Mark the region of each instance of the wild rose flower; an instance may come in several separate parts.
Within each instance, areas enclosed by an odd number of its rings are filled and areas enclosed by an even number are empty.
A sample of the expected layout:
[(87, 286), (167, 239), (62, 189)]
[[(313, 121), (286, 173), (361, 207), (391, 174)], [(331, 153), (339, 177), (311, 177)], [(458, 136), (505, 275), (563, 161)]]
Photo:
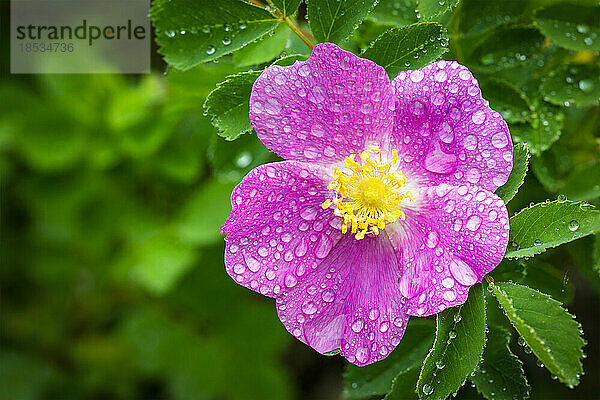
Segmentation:
[(287, 161), (263, 165), (250, 172), (232, 192), (232, 212), (221, 229), (226, 236), (225, 262), (227, 271), (237, 283), (276, 300), (278, 316), (290, 333), (322, 354), (338, 349), (350, 363), (365, 365), (385, 358), (401, 340), (409, 316), (428, 316), (465, 302), (470, 288), (501, 262), (508, 240), (509, 227), (506, 206), (493, 192), (507, 181), (512, 165), (512, 145), (506, 122), (482, 99), (477, 82), (467, 68), (455, 62), (439, 61), (424, 68), (402, 72), (391, 83), (383, 67), (326, 43), (317, 45), (308, 60), (288, 67), (273, 66), (264, 71), (254, 84), (250, 100), (250, 119), (261, 141)]

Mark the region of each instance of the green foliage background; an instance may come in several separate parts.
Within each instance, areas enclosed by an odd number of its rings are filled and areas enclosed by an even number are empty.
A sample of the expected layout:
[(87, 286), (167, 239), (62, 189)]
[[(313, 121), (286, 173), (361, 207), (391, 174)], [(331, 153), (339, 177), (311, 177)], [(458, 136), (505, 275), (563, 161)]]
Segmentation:
[[(456, 308), (438, 318), (438, 333), (459, 335), (455, 347), (483, 341), (483, 326), (489, 329), (483, 362), (458, 392), (458, 398), (505, 398), (580, 399), (597, 397), (600, 381), (585, 375), (573, 391), (564, 385), (577, 385), (581, 354), (573, 351), (547, 370), (535, 364), (548, 359), (544, 346), (521, 347), (517, 332), (527, 340), (528, 325), (508, 322), (496, 301), (532, 287), (542, 309), (556, 311), (556, 322), (576, 349), (581, 346), (577, 326), (547, 294), (575, 313), (589, 343), (584, 349), (583, 369), (591, 375), (600, 368), (600, 243), (594, 235), (554, 248), (578, 237), (563, 224), (577, 217), (582, 235), (595, 231), (596, 215), (563, 199), (600, 205), (599, 9), (594, 1), (506, 1), (451, 0), (414, 2), (410, 0), (341, 1), (345, 17), (332, 22), (330, 10), (337, 0), (275, 1), (270, 13), (236, 0), (223, 0), (209, 13), (200, 1), (155, 1), (153, 13), (157, 42), (170, 67), (155, 53), (153, 73), (145, 76), (88, 75), (3, 76), (0, 86), (0, 258), (0, 399), (322, 399), (380, 397), (404, 399), (413, 393), (425, 357), (434, 342), (435, 317), (412, 323), (398, 351), (374, 369), (347, 368), (339, 357), (322, 357), (289, 336), (275, 314), (274, 302), (239, 287), (226, 275), (222, 261), (223, 241), (218, 231), (229, 211), (230, 191), (252, 167), (278, 159), (258, 141), (249, 124), (247, 100), (256, 72), (285, 55), (278, 63), (286, 66), (309, 55), (309, 48), (278, 19), (290, 18), (321, 41), (334, 41), (387, 67), (391, 75), (401, 69), (420, 67), (439, 57), (461, 60), (480, 81), (484, 97), (507, 119), (515, 141), (525, 142), (532, 156), (523, 186), (528, 157), (525, 146), (517, 147), (515, 175), (501, 193), (512, 215), (531, 204), (540, 203), (517, 216), (508, 257), (492, 275), (499, 284), (470, 298), (465, 310), (487, 309), (467, 317)], [(222, 10), (238, 6), (246, 18), (270, 18), (232, 38), (229, 45), (216, 46), (227, 24), (240, 22)], [(452, 347), (439, 338), (422, 371), (445, 377), (452, 367)], [(181, 39), (181, 25), (198, 12), (212, 31)], [(448, 376), (432, 393), (456, 392), (467, 376)], [(560, 217), (540, 225), (526, 222), (544, 207)], [(8, 67), (7, 25), (2, 24), (2, 68)], [(457, 352), (477, 365), (482, 347)], [(515, 316), (526, 316), (528, 304), (513, 303)], [(558, 229), (563, 236), (549, 235), (546, 226)], [(508, 395), (498, 394), (496, 387), (510, 388)], [(8, 4), (2, 3), (3, 22), (8, 14)], [(534, 321), (533, 328), (545, 328), (544, 321)], [(219, 47), (207, 55), (204, 47)], [(420, 382), (420, 395), (429, 390)]]

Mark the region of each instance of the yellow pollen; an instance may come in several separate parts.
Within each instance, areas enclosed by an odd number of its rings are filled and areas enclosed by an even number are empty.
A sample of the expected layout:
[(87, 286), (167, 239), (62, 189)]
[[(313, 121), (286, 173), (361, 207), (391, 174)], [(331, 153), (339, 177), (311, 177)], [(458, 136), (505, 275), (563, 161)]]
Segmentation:
[(414, 202), (414, 195), (409, 191), (402, 190), (405, 185), (405, 176), (399, 171), (392, 172), (391, 168), (398, 160), (397, 150), (392, 151), (392, 159), (386, 163), (382, 162), (381, 151), (379, 147), (371, 145), (368, 149), (359, 155), (359, 160), (355, 161), (356, 155), (352, 154), (344, 159), (344, 168), (335, 167), (333, 179), (328, 185), (328, 190), (334, 190), (333, 197), (322, 204), (323, 210), (335, 205), (334, 215), (343, 218), (342, 233), (347, 233), (349, 228), (357, 240), (364, 238), (366, 234), (373, 234), (378, 235), (383, 228), (399, 219), (404, 220), (405, 214), (399, 207), (402, 200), (407, 198)]

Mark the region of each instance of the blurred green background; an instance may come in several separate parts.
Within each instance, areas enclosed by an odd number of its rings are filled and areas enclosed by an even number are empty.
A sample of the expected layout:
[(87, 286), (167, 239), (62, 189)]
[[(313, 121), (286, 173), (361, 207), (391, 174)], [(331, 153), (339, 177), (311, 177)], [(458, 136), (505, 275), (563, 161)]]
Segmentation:
[[(291, 338), (277, 318), (273, 301), (238, 286), (225, 273), (222, 258), (224, 243), (217, 231), (230, 210), (230, 191), (252, 167), (276, 159), (252, 134), (229, 143), (219, 137), (201, 109), (205, 98), (216, 84), (245, 64), (231, 59), (200, 66), (186, 72), (167, 71), (154, 49), (154, 73), (144, 76), (94, 75), (8, 75), (8, 1), (1, 3), (2, 80), (0, 86), (0, 321), (0, 399), (339, 399), (344, 365), (340, 357), (323, 357)], [(552, 294), (576, 313), (590, 342), (584, 366), (589, 375), (574, 392), (549, 379), (548, 372), (535, 366), (535, 358), (518, 350), (527, 363), (527, 373), (536, 398), (598, 398), (599, 384), (594, 377), (600, 367), (598, 294), (600, 279), (589, 267), (593, 239), (588, 238), (548, 253), (545, 260), (555, 265), (544, 279), (562, 280), (562, 291)], [(587, 110), (571, 109), (562, 143), (583, 157), (594, 149), (594, 132), (573, 140), (583, 123), (599, 115), (597, 107)], [(511, 213), (530, 203), (552, 197), (530, 173), (523, 189), (511, 204)], [(290, 52), (305, 51), (294, 37), (286, 44)], [(471, 398), (475, 392), (467, 386), (458, 397)]]

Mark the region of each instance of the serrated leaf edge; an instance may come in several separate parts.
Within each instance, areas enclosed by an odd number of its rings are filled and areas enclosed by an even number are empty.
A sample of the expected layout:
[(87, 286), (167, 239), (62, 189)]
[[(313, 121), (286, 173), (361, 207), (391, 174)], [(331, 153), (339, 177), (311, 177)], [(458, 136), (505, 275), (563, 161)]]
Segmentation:
[[(485, 339), (484, 343), (481, 349), (481, 353), (478, 361), (472, 371), (468, 372), (467, 375), (459, 386), (454, 393), (454, 396), (458, 391), (466, 382), (470, 374), (474, 372), (481, 361), (483, 355), (483, 351), (485, 347)], [(433, 352), (438, 338), (438, 328), (439, 320), (440, 319), (436, 318), (436, 331), (434, 341), (432, 347), (425, 358), (422, 366), (423, 368)], [(423, 376), (423, 369), (422, 367), (417, 383), (416, 391), (419, 398), (423, 398), (419, 389), (419, 384)], [(484, 304), (484, 315), (485, 325), (487, 326), (486, 300), (483, 292), (482, 291), (482, 296)], [(460, 314), (464, 305), (464, 303), (458, 307), (457, 314)], [(446, 343), (443, 354), (441, 355), (445, 355), (448, 347), (448, 342), (446, 339)], [(453, 327), (456, 327), (457, 322), (455, 320)], [(483, 291), (483, 284), (481, 282), (482, 288)], [(425, 397), (429, 399), (429, 396)]]
[[(511, 324), (528, 345), (529, 344), (523, 335), (520, 334), (512, 319), (508, 316), (507, 311), (498, 297), (495, 293), (498, 292), (505, 298), (512, 312), (513, 317), (525, 326), (529, 328), (530, 332), (542, 347), (547, 350), (548, 356), (556, 368), (558, 370), (564, 374), (561, 368), (556, 364), (555, 360), (550, 351), (545, 345), (544, 341), (539, 338), (536, 333), (534, 328), (529, 325), (516, 315), (516, 310), (512, 305), (512, 301), (506, 292), (505, 292), (497, 285), (502, 284), (507, 284), (516, 286), (525, 287), (545, 297), (549, 300), (555, 303), (569, 315), (573, 321), (577, 324), (577, 328), (581, 330), (581, 325), (562, 305), (562, 303), (554, 299), (550, 296), (531, 287), (510, 282), (499, 282), (493, 285), (494, 296), (497, 300), (501, 307), (501, 308)], [(581, 349), (586, 344), (585, 340), (579, 335), (582, 345), (580, 349), (579, 363), (580, 367), (580, 371), (583, 371), (581, 360), (583, 352)], [(571, 388), (579, 383), (579, 379), (576, 378), (575, 383), (565, 382), (560, 375), (558, 380), (570, 386)], [(541, 360), (549, 371), (554, 374), (555, 373), (548, 368), (548, 362), (545, 360)], [(529, 346), (539, 360), (540, 358), (533, 348), (533, 346)]]
[[(543, 245), (531, 247), (527, 247), (526, 249), (539, 249), (539, 251), (535, 251), (529, 255), (523, 255), (511, 256), (508, 250), (505, 254), (505, 258), (513, 259), (517, 259), (526, 257), (530, 257), (544, 253), (546, 250), (557, 247), (564, 244), (569, 243), (575, 240), (600, 232), (600, 230), (596, 230), (569, 240), (567, 241), (548, 246)], [(567, 203), (571, 205), (579, 205), (580, 208), (587, 208), (583, 211), (598, 211), (595, 206), (584, 202), (579, 202), (565, 201), (563, 204)], [(521, 210), (511, 217), (510, 216), (510, 220), (523, 212), (527, 210), (541, 205), (542, 204), (548, 205), (549, 204), (559, 203), (559, 200), (555, 200), (551, 202), (541, 202), (527, 207)], [(512, 252), (515, 253), (521, 250), (521, 249)]]

